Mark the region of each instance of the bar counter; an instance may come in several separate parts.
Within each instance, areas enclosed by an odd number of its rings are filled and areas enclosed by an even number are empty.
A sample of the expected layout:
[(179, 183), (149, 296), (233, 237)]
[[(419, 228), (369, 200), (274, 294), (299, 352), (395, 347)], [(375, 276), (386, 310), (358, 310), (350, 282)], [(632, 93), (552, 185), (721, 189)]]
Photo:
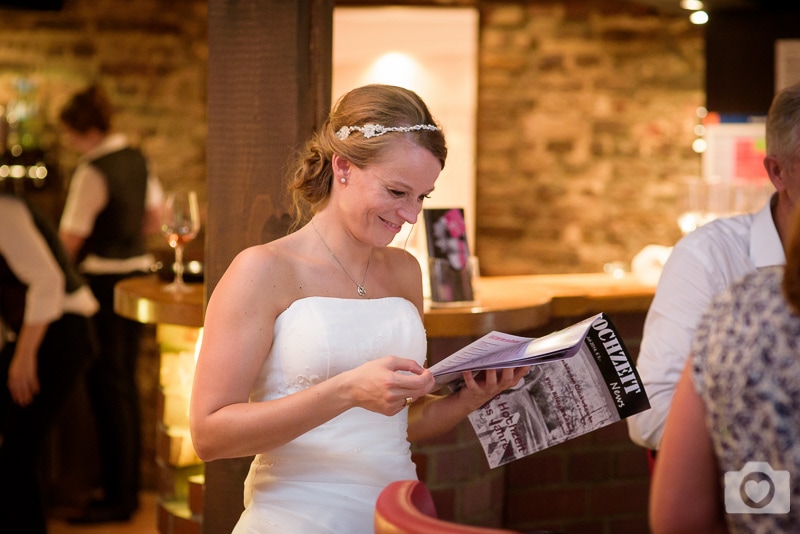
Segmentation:
[[(584, 274), (528, 275), (489, 277), (481, 277), (476, 282), (474, 302), (456, 306), (433, 306), (427, 301), (425, 306), (424, 323), (428, 337), (434, 338), (467, 336), (477, 337), (494, 330), (502, 330), (510, 333), (531, 330), (545, 325), (553, 319), (594, 314), (601, 311), (630, 313), (647, 312), (656, 286), (642, 283), (631, 274), (618, 279), (603, 273)], [(163, 323), (200, 327), (203, 322), (204, 292), (202, 284), (187, 284), (190, 289), (188, 293), (171, 293), (162, 290), (166, 284), (156, 276), (128, 278), (115, 287), (115, 310), (122, 316), (147, 324)]]

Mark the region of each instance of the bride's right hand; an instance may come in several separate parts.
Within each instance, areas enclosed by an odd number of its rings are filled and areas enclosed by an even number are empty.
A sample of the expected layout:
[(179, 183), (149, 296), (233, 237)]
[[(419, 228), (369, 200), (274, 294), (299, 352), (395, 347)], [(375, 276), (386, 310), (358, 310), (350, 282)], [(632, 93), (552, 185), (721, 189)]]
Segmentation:
[(345, 391), (354, 405), (371, 411), (389, 416), (395, 415), (407, 406), (407, 399), (415, 400), (425, 395), (433, 390), (435, 381), (430, 372), (411, 359), (388, 356), (364, 364), (341, 375), (346, 381)]

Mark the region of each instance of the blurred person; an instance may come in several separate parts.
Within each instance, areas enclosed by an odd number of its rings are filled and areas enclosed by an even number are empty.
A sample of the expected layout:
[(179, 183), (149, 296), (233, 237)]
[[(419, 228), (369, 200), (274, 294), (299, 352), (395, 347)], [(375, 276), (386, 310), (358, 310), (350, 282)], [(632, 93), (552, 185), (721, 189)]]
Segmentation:
[(800, 85), (793, 85), (779, 92), (771, 104), (766, 123), (766, 154), (764, 166), (776, 191), (765, 206), (757, 212), (716, 219), (687, 234), (674, 247), (662, 271), (653, 300), (646, 317), (637, 368), (649, 397), (651, 408), (627, 419), (630, 437), (636, 443), (652, 450), (659, 449), (662, 432), (677, 382), (685, 365), (698, 321), (714, 297), (744, 275), (762, 268), (785, 265), (784, 245), (791, 223), (791, 217), (800, 196)]
[(798, 209), (787, 245), (787, 265), (771, 267), (750, 273), (717, 296), (699, 324), (690, 357), (678, 383), (655, 467), (650, 503), (650, 521), (654, 533), (714, 532), (777, 533), (800, 532), (800, 484), (796, 481), (800, 468), (800, 213)]
[(140, 150), (130, 145), (125, 135), (112, 131), (112, 105), (99, 86), (91, 86), (72, 97), (61, 111), (60, 119), (67, 144), (82, 155), (72, 177), (59, 227), (59, 234), (69, 254), (78, 264), (100, 304), (100, 310), (95, 318), (100, 347), (100, 356), (89, 370), (87, 381), (88, 393), (98, 432), (103, 498), (90, 501), (84, 512), (72, 521), (88, 523), (128, 520), (138, 507), (141, 435), (139, 396), (135, 375), (142, 325), (116, 314), (113, 307), (114, 286), (123, 279), (149, 272), (155, 260), (146, 250), (146, 234), (158, 232), (159, 214), (163, 193), (156, 177), (149, 172), (148, 162)]
[(46, 532), (42, 463), (46, 438), (63, 404), (90, 362), (96, 348), (90, 317), (98, 310), (98, 304), (85, 281), (77, 272), (63, 249), (54, 226), (22, 198), (0, 191), (0, 313), (3, 344), (0, 350), (0, 525), (4, 532), (34, 534)]
[(244, 489), (245, 510), (236, 525), (234, 533), (372, 533), (375, 502), (382, 489), (394, 480), (418, 478), (408, 443), (447, 431), (489, 399), (518, 382), (529, 368), (493, 370), (475, 377), (465, 373), (466, 387), (446, 396), (433, 396), (434, 378), (425, 367), (426, 347), (421, 269), (417, 259), (402, 248), (388, 246), (406, 223), (414, 224), (443, 167), (447, 151), (444, 136), (423, 101), (414, 92), (395, 86), (369, 85), (352, 90), (339, 100), (328, 118), (299, 155), (290, 186), (300, 222), (310, 213), (309, 222), (285, 237), (243, 250), (233, 261), (210, 296), (190, 404), (191, 433), (196, 451), (204, 461), (255, 455)]

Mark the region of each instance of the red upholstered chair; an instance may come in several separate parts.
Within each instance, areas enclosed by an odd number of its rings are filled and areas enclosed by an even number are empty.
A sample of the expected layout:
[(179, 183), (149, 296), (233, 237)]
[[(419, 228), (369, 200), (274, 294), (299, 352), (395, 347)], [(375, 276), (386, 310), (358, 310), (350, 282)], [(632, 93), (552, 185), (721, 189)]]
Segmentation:
[(515, 531), (464, 525), (438, 519), (433, 499), (429, 491), (423, 482), (415, 480), (403, 480), (393, 482), (384, 489), (377, 500), (374, 518), (374, 534), (502, 534), (510, 534)]

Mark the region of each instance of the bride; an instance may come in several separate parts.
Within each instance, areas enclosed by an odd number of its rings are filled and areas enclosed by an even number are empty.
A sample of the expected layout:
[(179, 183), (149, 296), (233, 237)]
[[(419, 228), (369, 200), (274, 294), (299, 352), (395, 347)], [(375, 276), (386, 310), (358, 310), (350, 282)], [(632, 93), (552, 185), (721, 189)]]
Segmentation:
[(326, 122), (301, 152), (289, 188), (293, 196), (298, 221), (309, 221), (288, 236), (243, 250), (230, 265), (209, 300), (191, 402), (191, 433), (197, 453), (204, 461), (255, 455), (244, 488), (245, 508), (234, 533), (372, 533), (374, 504), (381, 490), (393, 480), (417, 478), (408, 443), (447, 431), (486, 401), (518, 382), (528, 368), (491, 371), (476, 378), (466, 373), (466, 387), (450, 395), (433, 395), (434, 379), (424, 366), (426, 353), (421, 272), (417, 259), (402, 249), (388, 246), (405, 223), (414, 224), (444, 165), (447, 152), (444, 137), (423, 101), (414, 92), (395, 86), (371, 85), (353, 90), (340, 99)]

